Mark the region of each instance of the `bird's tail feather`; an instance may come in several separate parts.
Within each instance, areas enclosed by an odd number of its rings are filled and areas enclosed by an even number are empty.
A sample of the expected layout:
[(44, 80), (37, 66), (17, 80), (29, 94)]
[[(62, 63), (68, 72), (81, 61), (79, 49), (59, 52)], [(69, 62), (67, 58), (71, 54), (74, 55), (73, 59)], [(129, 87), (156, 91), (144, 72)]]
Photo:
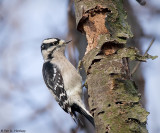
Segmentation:
[(72, 107), (73, 112), (76, 111), (87, 118), (92, 124), (95, 128), (95, 126), (94, 119), (89, 112), (85, 109), (84, 109), (76, 104), (73, 104)]
[(71, 113), (73, 112), (70, 112), (71, 117), (72, 117), (76, 124), (78, 124), (78, 121), (77, 116), (75, 112)]
[(71, 112), (70, 113), (70, 114), (72, 118), (78, 126), (80, 123), (83, 127), (83, 125), (82, 121), (78, 118), (76, 113), (77, 112), (73, 111)]

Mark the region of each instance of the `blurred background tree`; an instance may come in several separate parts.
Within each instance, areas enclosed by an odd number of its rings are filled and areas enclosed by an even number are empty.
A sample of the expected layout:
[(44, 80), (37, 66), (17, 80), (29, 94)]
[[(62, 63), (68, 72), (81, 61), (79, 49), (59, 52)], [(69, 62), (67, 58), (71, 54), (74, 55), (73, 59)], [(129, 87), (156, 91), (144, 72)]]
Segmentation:
[[(74, 43), (67, 48), (66, 55), (76, 67), (77, 66), (78, 60), (82, 58), (85, 51), (86, 45), (85, 37), (78, 33), (75, 28), (74, 7), (71, 0), (70, 1), (58, 0), (34, 0), (36, 1), (29, 0), (20, 1), (22, 0), (1, 0), (0, 3), (0, 129), (19, 129), (26, 130), (27, 133), (41, 133), (45, 132), (50, 133), (66, 133), (75, 132), (76, 125), (69, 115), (64, 112), (55, 101), (43, 82), (41, 70), (43, 62), (40, 50), (40, 46), (43, 39), (50, 37), (56, 37), (69, 40), (72, 39)], [(128, 0), (125, 5), (131, 17), (127, 19), (132, 25), (132, 30), (135, 36), (134, 40), (130, 44), (140, 47), (143, 54), (153, 37), (157, 38), (149, 53), (153, 55), (160, 55), (160, 46), (159, 48), (160, 36), (160, 1), (155, 0), (147, 1), (146, 6), (140, 6), (136, 1)], [(145, 77), (140, 79), (140, 83), (144, 89), (144, 98), (141, 100), (146, 108), (150, 113), (148, 120), (148, 129), (150, 133), (160, 133), (160, 108), (159, 104), (160, 98), (160, 91), (158, 83), (160, 79), (160, 61), (159, 58), (153, 61), (150, 60), (146, 63), (142, 63), (140, 71), (142, 75), (138, 72), (138, 77)], [(78, 132), (92, 132), (88, 127), (87, 130), (78, 130)], [(83, 92), (86, 92), (85, 88)]]

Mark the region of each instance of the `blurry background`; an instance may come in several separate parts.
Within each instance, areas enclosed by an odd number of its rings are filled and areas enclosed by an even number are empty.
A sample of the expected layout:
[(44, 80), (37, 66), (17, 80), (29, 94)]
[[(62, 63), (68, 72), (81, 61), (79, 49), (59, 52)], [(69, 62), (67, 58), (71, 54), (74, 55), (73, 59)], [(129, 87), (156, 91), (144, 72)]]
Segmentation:
[[(85, 51), (86, 43), (85, 37), (75, 30), (74, 9), (71, 0), (27, 0), (0, 0), (0, 129), (17, 129), (26, 130), (26, 133), (73, 133), (76, 129), (76, 125), (69, 115), (64, 112), (55, 101), (43, 82), (42, 75), (42, 68), (43, 60), (41, 55), (40, 46), (43, 39), (50, 37), (56, 37), (68, 40), (71, 39), (73, 40), (66, 53), (67, 56), (76, 67), (78, 60), (82, 58)], [(150, 1), (148, 0), (146, 6), (141, 6), (134, 0), (125, 1), (125, 7), (129, 14), (128, 19), (129, 22), (132, 26), (132, 30), (136, 38), (129, 40), (129, 45), (135, 45), (140, 48), (142, 53), (144, 53), (153, 37), (157, 38), (156, 39), (148, 54), (160, 56), (160, 1), (154, 0)], [(153, 61), (149, 59), (147, 63), (142, 63), (140, 68), (135, 75), (137, 84), (139, 84), (141, 93), (142, 91), (142, 102), (145, 107), (150, 113), (147, 126), (149, 133), (160, 133), (160, 88), (158, 83), (160, 82), (160, 60), (159, 58)], [(78, 130), (78, 132), (90, 132), (88, 128), (82, 130)]]

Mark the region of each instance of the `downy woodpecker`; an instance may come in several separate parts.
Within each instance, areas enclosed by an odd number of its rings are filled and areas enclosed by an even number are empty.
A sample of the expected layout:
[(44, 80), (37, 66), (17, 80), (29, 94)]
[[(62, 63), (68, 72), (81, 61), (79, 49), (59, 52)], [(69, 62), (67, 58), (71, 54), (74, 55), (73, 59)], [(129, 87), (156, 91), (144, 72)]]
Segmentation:
[(43, 56), (44, 62), (42, 71), (44, 80), (46, 85), (49, 89), (53, 95), (55, 99), (63, 110), (71, 115), (75, 122), (79, 121), (78, 120), (76, 113), (77, 112), (86, 117), (93, 125), (94, 127), (94, 120), (91, 114), (86, 109), (82, 101), (81, 94), (82, 96), (82, 79), (80, 75), (76, 69), (67, 59), (64, 54), (66, 45), (71, 41), (67, 42), (66, 42), (57, 38), (49, 38), (44, 40), (41, 46), (41, 52)]

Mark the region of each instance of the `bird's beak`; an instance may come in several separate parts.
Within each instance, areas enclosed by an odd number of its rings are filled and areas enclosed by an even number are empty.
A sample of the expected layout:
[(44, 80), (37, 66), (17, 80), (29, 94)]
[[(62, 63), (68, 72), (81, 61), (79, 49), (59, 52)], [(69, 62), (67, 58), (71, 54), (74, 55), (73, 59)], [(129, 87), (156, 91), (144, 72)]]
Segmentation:
[(66, 42), (63, 40), (62, 39), (59, 43), (59, 45), (65, 45), (71, 42), (72, 40)]
[(71, 42), (72, 40), (68, 41), (64, 43), (67, 44)]

